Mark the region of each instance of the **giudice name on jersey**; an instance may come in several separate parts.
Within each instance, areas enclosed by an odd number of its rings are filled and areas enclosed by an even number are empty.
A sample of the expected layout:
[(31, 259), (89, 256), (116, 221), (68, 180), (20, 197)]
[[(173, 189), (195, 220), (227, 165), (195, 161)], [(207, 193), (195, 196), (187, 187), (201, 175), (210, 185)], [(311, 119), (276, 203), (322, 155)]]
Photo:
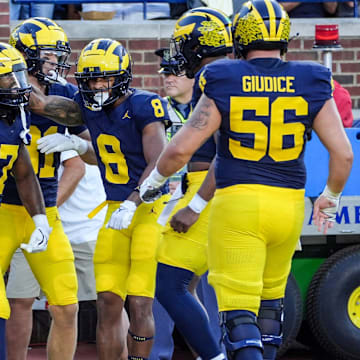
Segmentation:
[(254, 75), (250, 76), (242, 76), (242, 88), (243, 92), (271, 92), (290, 93), (294, 93), (295, 89), (293, 87), (293, 83), (296, 77), (292, 76), (261, 76)]

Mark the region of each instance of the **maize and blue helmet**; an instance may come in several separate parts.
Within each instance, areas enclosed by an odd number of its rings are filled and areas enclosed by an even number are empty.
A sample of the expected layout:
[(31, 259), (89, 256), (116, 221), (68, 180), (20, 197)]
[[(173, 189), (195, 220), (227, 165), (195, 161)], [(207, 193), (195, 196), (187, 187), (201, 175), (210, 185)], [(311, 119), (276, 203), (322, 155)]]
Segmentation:
[(26, 60), (29, 73), (37, 77), (40, 82), (47, 84), (49, 83), (46, 78), (47, 74), (44, 74), (43, 69), (44, 62), (54, 63), (47, 60), (45, 54), (49, 52), (56, 55), (57, 60), (55, 73), (62, 77), (65, 77), (70, 67), (67, 61), (70, 54), (71, 50), (67, 37), (63, 29), (52, 20), (47, 18), (36, 17), (24, 21), (15, 27), (10, 36), (9, 43), (25, 55)]
[(232, 52), (232, 46), (231, 21), (225, 14), (218, 10), (204, 7), (205, 8), (194, 8), (185, 13), (176, 23), (170, 44), (170, 48), (171, 56), (178, 65), (177, 73), (180, 74), (186, 72), (187, 77), (193, 78), (197, 70), (199, 70), (202, 59), (210, 57), (215, 57), (225, 55)]
[(28, 103), (31, 87), (28, 82), (27, 77), (27, 70), (26, 63), (20, 52), (8, 44), (0, 42), (0, 119), (5, 120), (10, 123), (14, 121), (19, 111), (20, 107), (26, 106)]
[[(97, 39), (90, 42), (81, 52), (77, 65), (77, 70), (75, 77), (81, 94), (85, 104), (90, 110), (97, 110), (98, 106), (104, 107), (112, 104), (127, 93), (132, 78), (131, 61), (130, 55), (122, 44), (116, 40), (108, 39)], [(112, 78), (116, 78), (112, 86), (109, 82), (108, 89), (98, 90), (92, 90), (89, 86), (89, 80), (94, 80), (97, 78)], [(108, 95), (100, 102), (98, 94), (102, 95), (105, 91)]]
[(255, 0), (244, 3), (238, 13), (234, 15), (233, 24), (233, 38), (236, 57), (246, 57), (249, 50), (268, 50), (279, 49), (283, 55), (287, 50), (290, 32), (290, 23), (289, 16), (280, 4), (275, 0)]

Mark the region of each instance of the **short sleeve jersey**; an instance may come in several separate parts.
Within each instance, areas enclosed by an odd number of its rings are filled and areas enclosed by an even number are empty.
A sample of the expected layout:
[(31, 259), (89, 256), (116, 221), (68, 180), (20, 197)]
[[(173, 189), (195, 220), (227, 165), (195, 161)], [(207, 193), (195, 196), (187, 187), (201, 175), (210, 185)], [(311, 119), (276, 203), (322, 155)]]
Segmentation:
[(215, 170), (217, 187), (221, 188), (237, 184), (261, 184), (298, 189), (305, 188), (306, 172), (304, 162), (304, 154), (307, 136), (312, 127), (313, 121), (325, 102), (332, 97), (333, 85), (330, 71), (324, 66), (310, 62), (285, 62), (279, 59), (261, 58), (248, 61), (234, 60), (221, 60), (206, 66), (200, 77), (200, 84), (205, 94), (214, 101), (222, 117)]
[[(211, 163), (216, 153), (216, 144), (213, 136), (211, 136), (193, 155), (190, 162), (206, 162)], [(201, 87), (200, 89), (199, 82), (200, 74), (203, 72), (199, 71), (195, 77), (195, 81), (193, 91), (192, 101), (191, 102), (194, 109), (202, 94)]]
[(166, 101), (156, 94), (151, 92), (135, 89), (131, 89), (131, 95), (126, 98), (120, 105), (105, 110), (97, 111), (92, 111), (85, 107), (80, 94), (76, 95), (75, 99), (79, 104), (83, 113), (83, 117), (90, 132), (93, 146), (97, 157), (98, 163), (107, 198), (107, 200), (116, 201), (124, 201), (138, 185), (139, 180), (143, 172), (147, 165), (144, 155), (142, 139), (142, 134), (145, 127), (149, 124), (155, 122), (163, 122), (166, 128), (169, 123), (169, 118)]
[[(37, 140), (44, 136), (56, 133), (65, 134), (66, 127), (58, 124), (47, 118), (31, 113), (30, 124), (30, 132), (32, 139), (28, 149), (33, 167), (39, 181), (44, 198), (46, 207), (52, 207), (56, 205), (58, 186), (58, 177), (57, 173), (60, 162), (60, 153), (54, 153), (46, 155), (37, 151)], [(18, 194), (14, 178), (10, 176), (5, 188), (3, 202), (10, 204), (21, 205), (22, 203)], [(75, 86), (71, 84), (64, 85), (54, 84), (49, 87), (48, 95), (57, 95), (72, 98), (77, 90)], [(76, 127), (69, 127), (68, 129), (71, 134), (78, 134), (87, 129), (83, 125)]]
[(12, 168), (14, 164), (18, 157), (19, 149), (22, 143), (22, 139), (20, 138), (20, 134), (23, 129), (22, 123), (19, 115), (13, 124), (10, 125), (3, 121), (0, 121), (0, 201), (4, 200), (3, 199), (4, 186), (10, 177), (12, 178), (11, 173)]

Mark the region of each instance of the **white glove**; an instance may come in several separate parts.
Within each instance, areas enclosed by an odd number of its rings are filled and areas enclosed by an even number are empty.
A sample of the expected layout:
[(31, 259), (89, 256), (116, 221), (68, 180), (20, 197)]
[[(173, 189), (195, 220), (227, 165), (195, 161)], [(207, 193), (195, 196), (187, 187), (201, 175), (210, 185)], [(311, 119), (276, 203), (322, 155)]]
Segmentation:
[(38, 145), (37, 148), (41, 153), (49, 154), (55, 152), (62, 152), (68, 150), (73, 150), (77, 151), (80, 156), (87, 152), (88, 148), (88, 142), (75, 135), (66, 135), (55, 133), (56, 134), (47, 135), (39, 139), (37, 142)]
[(336, 215), (339, 205), (341, 193), (335, 193), (331, 191), (328, 187), (326, 185), (324, 190), (320, 196), (324, 197), (332, 203), (335, 205), (330, 207), (325, 208), (321, 208), (320, 211), (324, 214), (328, 216), (328, 217), (327, 221), (331, 222), (335, 222), (336, 218)]
[(62, 77), (55, 71), (54, 70), (50, 70), (47, 76), (45, 76), (45, 80), (49, 81), (50, 85), (51, 84), (57, 83), (60, 84), (64, 86), (67, 85), (67, 81)]
[(167, 177), (162, 176), (158, 171), (156, 167), (155, 167), (150, 174), (143, 182), (140, 186), (140, 196), (141, 200), (145, 203), (151, 203), (155, 201), (161, 197), (162, 195), (161, 188), (166, 181)]
[(106, 228), (111, 228), (117, 230), (125, 229), (128, 228), (132, 221), (132, 219), (134, 215), (137, 208), (135, 202), (127, 200), (122, 203), (118, 209), (113, 212), (109, 221), (106, 226)]
[(36, 227), (32, 234), (28, 243), (21, 243), (20, 248), (30, 253), (35, 253), (45, 251), (47, 248), (48, 241), (52, 228), (50, 228), (46, 215), (42, 214), (39, 214), (32, 217)]

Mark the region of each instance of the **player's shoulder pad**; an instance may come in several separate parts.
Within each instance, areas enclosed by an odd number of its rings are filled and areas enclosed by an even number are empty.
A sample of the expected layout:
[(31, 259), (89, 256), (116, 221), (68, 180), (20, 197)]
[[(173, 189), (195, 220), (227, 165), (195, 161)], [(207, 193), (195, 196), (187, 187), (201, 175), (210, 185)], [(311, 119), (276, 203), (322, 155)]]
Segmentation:
[(158, 94), (154, 92), (143, 90), (135, 89), (131, 89), (132, 93), (129, 98), (132, 113), (137, 120), (143, 123), (147, 123), (155, 120), (158, 121), (164, 121), (166, 127), (171, 125), (170, 119), (168, 114), (168, 110), (167, 106), (168, 100), (163, 98)]
[(234, 63), (234, 60), (229, 59), (225, 58), (227, 59), (222, 59), (216, 60), (206, 65), (200, 70), (198, 80), (198, 85), (203, 93), (206, 83), (210, 83), (214, 81), (225, 79), (228, 75), (228, 70), (227, 72), (228, 67)]
[(57, 95), (66, 97), (71, 98), (73, 98), (75, 93), (78, 91), (78, 87), (73, 84), (68, 82), (66, 85), (58, 84), (59, 83), (52, 84), (50, 88), (49, 95)]
[(161, 97), (161, 96), (154, 92), (149, 91), (145, 90), (135, 89), (131, 89), (132, 93), (129, 98), (130, 103), (134, 113), (136, 113), (139, 115), (144, 113), (144, 108), (142, 109), (141, 107), (151, 106), (151, 102), (155, 99), (159, 99), (164, 106), (166, 105), (167, 101), (168, 100)]
[(300, 71), (307, 76), (313, 76), (317, 77), (321, 79), (331, 79), (331, 72), (329, 68), (323, 65), (313, 61), (292, 61), (291, 63), (298, 68), (302, 70)]

